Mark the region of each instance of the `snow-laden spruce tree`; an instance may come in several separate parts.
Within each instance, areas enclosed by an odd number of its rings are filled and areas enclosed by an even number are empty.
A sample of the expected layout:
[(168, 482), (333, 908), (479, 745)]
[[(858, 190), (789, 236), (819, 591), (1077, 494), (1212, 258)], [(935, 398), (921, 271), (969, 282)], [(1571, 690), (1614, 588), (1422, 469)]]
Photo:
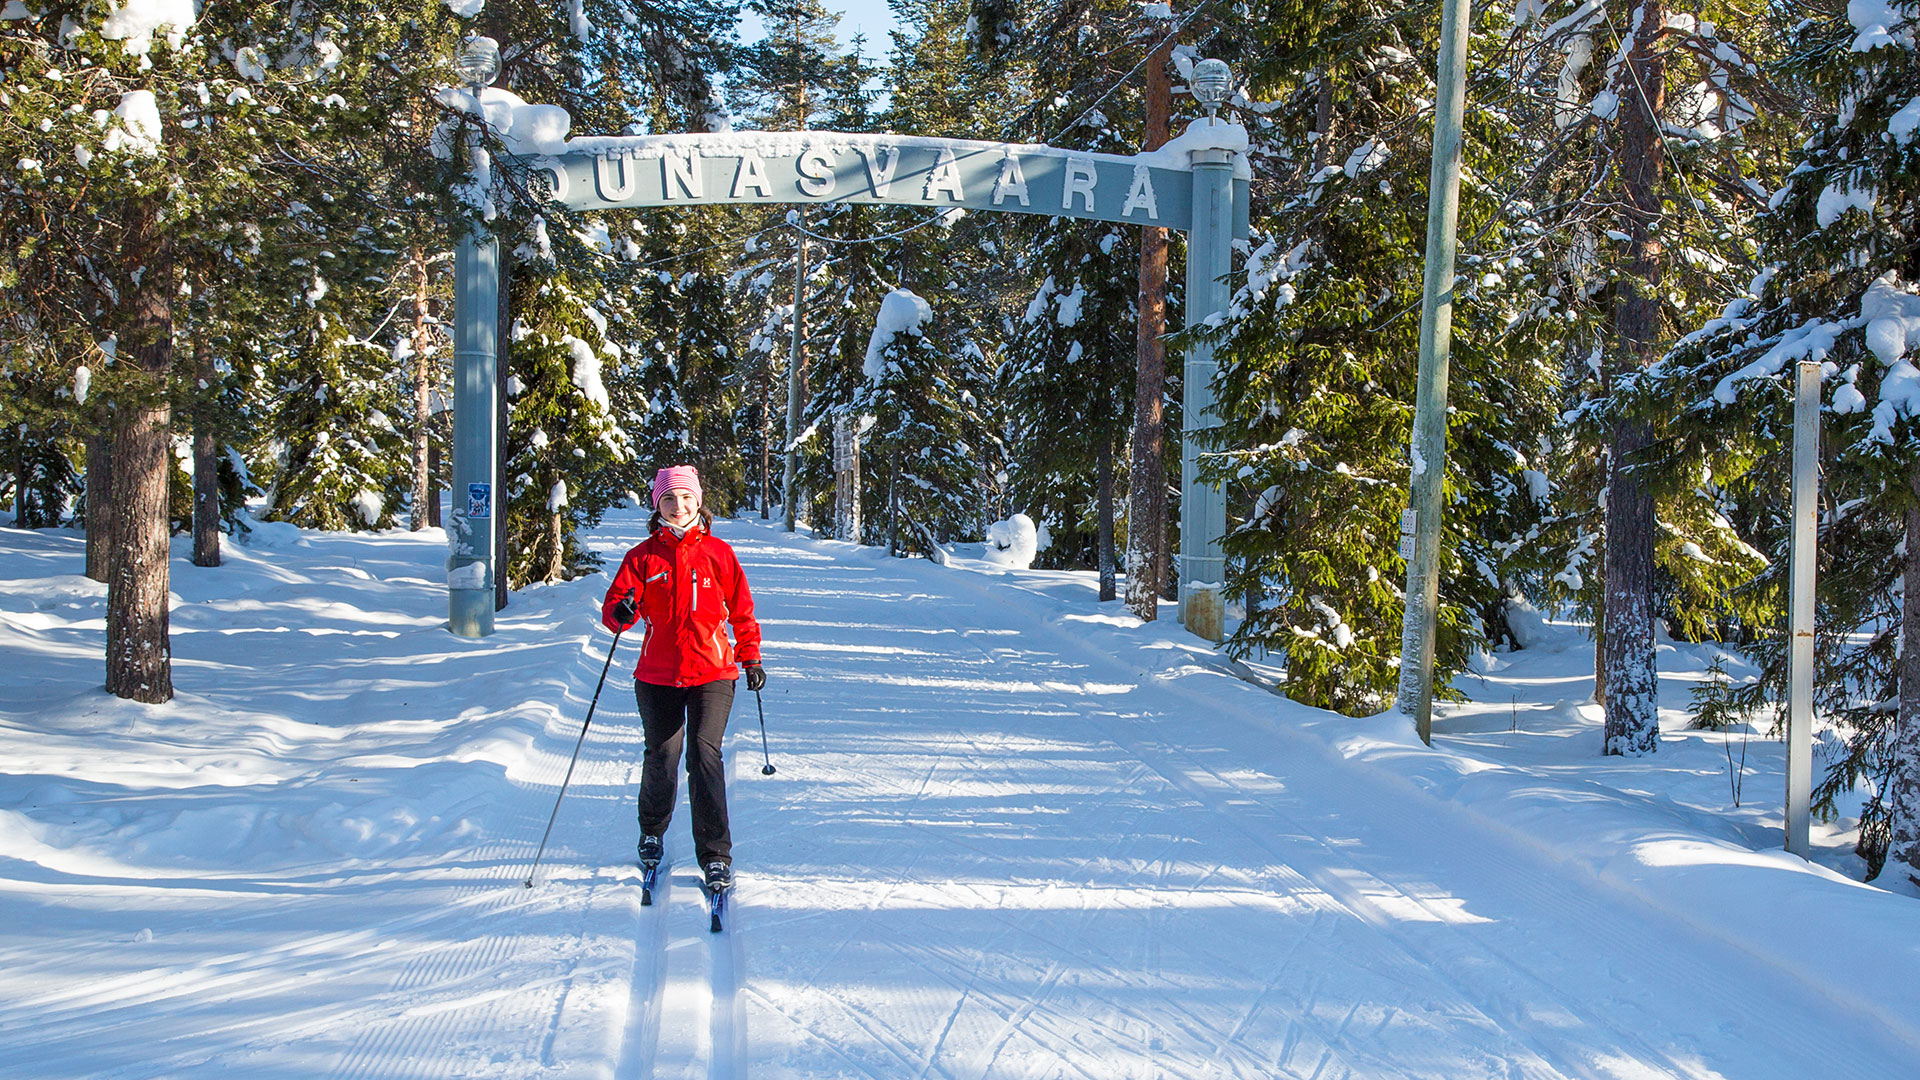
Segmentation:
[(929, 542), (971, 533), (977, 526), (983, 491), (974, 445), (978, 440), (976, 349), (965, 339), (956, 340), (942, 326), (929, 302), (905, 288), (888, 291), (880, 303), (862, 361), (862, 380), (847, 408), (849, 419), (865, 430), (860, 444), (864, 464), (862, 517), (880, 526), (906, 546), (924, 550)]
[[(1027, 280), (1006, 341), (1000, 384), (1008, 419), (1009, 486), (1015, 508), (1032, 512), (1051, 539), (1037, 565), (1097, 567), (1103, 598), (1116, 596), (1123, 509), (1128, 501), (1137, 363), (1141, 229), (1066, 219), (1022, 219), (1007, 226), (1016, 267)], [(1128, 155), (1140, 149), (1146, 127), (1143, 71), (1149, 51), (1170, 29), (1164, 18), (1144, 18), (1141, 5), (1131, 2), (1054, 0), (1027, 6), (973, 0), (965, 31), (975, 54), (1013, 86), (1018, 107), (1004, 111), (1002, 138)], [(1178, 440), (1162, 439), (1162, 468), (1178, 460)], [(1169, 506), (1150, 530), (1172, 530), (1178, 509)], [(1177, 377), (1159, 387), (1164, 404), (1177, 402)], [(1177, 408), (1162, 414), (1164, 430), (1178, 431)], [(1042, 390), (1050, 383), (1057, 388), (1050, 399)]]
[[(1031, 242), (1015, 264), (1038, 281), (1008, 340), (998, 388), (1016, 427), (1009, 433), (1013, 502), (1048, 529), (1052, 544), (1040, 553), (1038, 565), (1097, 568), (1102, 600), (1117, 596), (1119, 492), (1124, 490), (1134, 373), (1139, 231), (1116, 224), (1036, 218)], [(1123, 144), (1102, 139), (1095, 149), (1123, 152)]]
[(1757, 564), (1726, 517), (1727, 500), (1710, 476), (1682, 472), (1665, 463), (1664, 416), (1644, 401), (1616, 400), (1612, 395), (1727, 299), (1731, 284), (1750, 274), (1751, 240), (1746, 223), (1758, 207), (1757, 158), (1789, 120), (1783, 102), (1770, 98), (1748, 40), (1760, 37), (1753, 17), (1717, 0), (1521, 1), (1513, 10), (1516, 48), (1502, 63), (1517, 97), (1500, 108), (1517, 119), (1526, 166), (1512, 187), (1511, 214), (1539, 232), (1541, 300), (1563, 324), (1558, 354), (1575, 399), (1557, 501), (1562, 516), (1551, 534), (1565, 559), (1555, 583), (1578, 592), (1596, 622), (1596, 696), (1606, 707), (1604, 753), (1638, 755), (1658, 749), (1655, 626), (1663, 618), (1676, 634), (1718, 633), (1741, 615), (1721, 598)]
[[(1248, 29), (1265, 46), (1247, 74), (1263, 104), (1247, 109), (1257, 174), (1279, 179), (1278, 192), (1254, 205), (1256, 235), (1221, 356), (1216, 474), (1230, 492), (1229, 592), (1248, 598), (1245, 618), (1228, 645), (1240, 655), (1258, 650), (1285, 658), (1287, 691), (1294, 699), (1359, 715), (1388, 706), (1398, 681), (1404, 566), (1398, 546), (1411, 476), (1407, 452), (1417, 371), (1419, 317), (1437, 12), (1390, 20), (1349, 19), (1338, 32), (1313, 22)], [(1488, 181), (1511, 172), (1520, 149), (1505, 111), (1470, 108), (1464, 154), (1471, 174), (1485, 179), (1462, 190), (1460, 271), (1453, 316), (1450, 414), (1435, 683), (1444, 689), (1474, 649), (1506, 640), (1506, 601), (1528, 585), (1528, 534), (1544, 513), (1556, 375), (1553, 327), (1536, 309), (1534, 268)], [(1482, 73), (1498, 38), (1476, 34), (1475, 61)], [(1484, 74), (1469, 89), (1469, 102), (1488, 91)]]
[(619, 364), (608, 373), (620, 425), (626, 430), (634, 458), (633, 490), (647, 491), (653, 469), (680, 462), (700, 468), (707, 506), (724, 517), (743, 501), (745, 471), (734, 428), (741, 399), (733, 326), (740, 307), (722, 271), (731, 252), (701, 252), (697, 239), (741, 227), (729, 211), (673, 211), (648, 212), (628, 221), (630, 232), (614, 241), (614, 251), (634, 263), (626, 283), (608, 294), (609, 312), (632, 335)]
[(521, 276), (517, 284), (509, 356), (506, 485), (502, 501), (509, 542), (507, 573), (513, 585), (568, 580), (599, 562), (580, 540), (580, 529), (597, 524), (604, 510), (626, 496), (629, 478), (620, 468), (634, 458), (626, 431), (615, 421), (616, 406), (609, 392), (606, 370), (622, 362), (625, 351), (612, 337), (620, 329), (631, 343), (631, 328), (613, 325), (595, 303), (593, 293), (577, 290), (573, 283), (584, 278), (589, 291), (600, 285), (592, 276), (544, 266)]
[(391, 528), (410, 479), (405, 439), (392, 420), (405, 407), (390, 348), (357, 336), (350, 321), (357, 313), (352, 294), (334, 287), (329, 261), (296, 257), (292, 261), (306, 279), (305, 293), (277, 312), (280, 333), (274, 334), (253, 389), (256, 397), (249, 414), (258, 427), (258, 446), (268, 454), (260, 474), (269, 487), (263, 516), (310, 528), (337, 530)]
[(1742, 524), (1774, 561), (1750, 588), (1767, 599), (1780, 620), (1752, 647), (1763, 665), (1762, 679), (1733, 690), (1733, 701), (1751, 713), (1769, 708), (1785, 696), (1787, 652), (1784, 625), (1789, 524), (1785, 501), (1792, 440), (1792, 399), (1797, 361), (1821, 363), (1825, 405), (1817, 615), (1816, 706), (1840, 728), (1815, 789), (1816, 810), (1832, 814), (1844, 795), (1865, 787), (1859, 848), (1875, 874), (1885, 860), (1920, 869), (1920, 373), (1912, 356), (1920, 341), (1920, 63), (1915, 4), (1856, 0), (1813, 5), (1784, 24), (1794, 43), (1779, 67), (1812, 118), (1809, 135), (1759, 221), (1765, 267), (1748, 289), (1641, 381), (1646, 396), (1682, 402), (1675, 433), (1692, 458), (1720, 471), (1728, 488), (1754, 493)]
[(213, 6), (201, 11), (188, 0), (37, 2), (0, 7), (0, 66), (7, 74), (0, 96), (0, 159), (7, 163), (0, 190), (0, 303), (37, 353), (33, 367), (61, 385), (87, 369), (92, 386), (75, 418), (89, 430), (89, 537), (103, 557), (93, 561), (108, 582), (107, 688), (118, 696), (164, 702), (172, 692), (167, 626), (169, 490), (173, 475), (170, 387), (183, 270), (204, 253), (222, 249), (267, 206), (289, 202), (293, 175), (333, 158), (340, 123), (356, 111), (339, 68), (357, 46), (338, 14), (304, 3)]

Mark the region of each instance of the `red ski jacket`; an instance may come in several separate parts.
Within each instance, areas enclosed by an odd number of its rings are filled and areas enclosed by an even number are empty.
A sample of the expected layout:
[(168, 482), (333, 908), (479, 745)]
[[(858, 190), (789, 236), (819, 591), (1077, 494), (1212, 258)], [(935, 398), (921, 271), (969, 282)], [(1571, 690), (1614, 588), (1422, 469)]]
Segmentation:
[[(634, 674), (639, 681), (658, 685), (687, 686), (739, 678), (738, 663), (758, 663), (762, 638), (746, 577), (732, 548), (696, 524), (681, 538), (664, 527), (627, 553), (603, 600), (602, 623), (619, 633), (634, 626), (617, 622), (613, 610), (625, 596), (632, 595), (645, 632)], [(723, 624), (732, 623), (733, 641), (729, 643)]]

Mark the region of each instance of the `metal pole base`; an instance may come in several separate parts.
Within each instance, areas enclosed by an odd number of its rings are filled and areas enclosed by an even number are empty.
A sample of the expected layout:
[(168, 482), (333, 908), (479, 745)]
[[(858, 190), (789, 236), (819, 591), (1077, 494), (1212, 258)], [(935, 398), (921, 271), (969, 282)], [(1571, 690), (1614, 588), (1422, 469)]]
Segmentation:
[(449, 629), (456, 636), (475, 639), (489, 636), (494, 632), (495, 598), (493, 589), (463, 589), (449, 589), (450, 612)]
[(1190, 587), (1181, 603), (1182, 622), (1190, 632), (1217, 645), (1224, 639), (1224, 622), (1225, 608), (1223, 591), (1216, 588), (1196, 588)]

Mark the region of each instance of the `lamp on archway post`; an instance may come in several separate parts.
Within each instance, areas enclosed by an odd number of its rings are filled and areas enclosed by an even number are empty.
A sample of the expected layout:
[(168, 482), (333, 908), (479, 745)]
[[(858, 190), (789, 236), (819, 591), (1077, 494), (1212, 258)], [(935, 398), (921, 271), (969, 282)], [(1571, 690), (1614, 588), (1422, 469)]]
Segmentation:
[[(497, 443), (497, 330), (499, 275), (499, 241), (477, 221), (472, 221), (461, 237), (457, 251), (453, 391), (452, 485), (448, 559), (449, 629), (457, 636), (477, 638), (493, 634), (495, 606), (494, 558), (497, 509), (494, 489), (495, 451)], [(475, 35), (464, 39), (455, 65), (478, 103), (483, 89), (498, 75), (498, 45), (490, 38)], [(477, 132), (469, 146), (479, 152)]]
[(1436, 96), (1418, 375), (1410, 454), (1411, 484), (1410, 506), (1401, 519), (1401, 553), (1407, 564), (1398, 706), (1414, 718), (1419, 737), (1430, 746), (1442, 507), (1446, 457), (1447, 394), (1461, 162), (1461, 124), (1465, 101), (1465, 73), (1470, 0), (1444, 0)]

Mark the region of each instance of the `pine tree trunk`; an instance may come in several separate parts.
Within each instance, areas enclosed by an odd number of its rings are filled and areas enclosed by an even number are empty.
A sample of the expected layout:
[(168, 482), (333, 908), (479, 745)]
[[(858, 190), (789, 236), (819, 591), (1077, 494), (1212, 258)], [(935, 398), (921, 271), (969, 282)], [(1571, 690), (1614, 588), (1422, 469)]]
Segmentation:
[[(1654, 433), (1649, 423), (1631, 416), (1616, 421), (1611, 436), (1605, 543), (1605, 754), (1643, 755), (1658, 749), (1657, 678), (1654, 635), (1654, 501), (1649, 487), (1636, 471), (1643, 453), (1652, 446)], [(1657, 358), (1664, 259), (1661, 242), (1653, 230), (1660, 221), (1664, 163), (1657, 118), (1664, 115), (1665, 68), (1658, 29), (1665, 25), (1665, 5), (1656, 0), (1636, 9), (1641, 18), (1621, 85), (1619, 166), (1622, 183), (1620, 228), (1629, 236), (1629, 264), (1615, 289), (1616, 374), (1648, 365)]]
[[(797, 444), (807, 396), (805, 317), (805, 270), (807, 263), (807, 241), (805, 233), (801, 231), (797, 241), (794, 280), (793, 328), (789, 359), (786, 437), (787, 444), (784, 456), (782, 491), (784, 527), (789, 533), (795, 530), (802, 499), (798, 470), (799, 465)], [(805, 211), (803, 207), (799, 212), (799, 229), (807, 228)]]
[(1116, 598), (1116, 571), (1114, 518), (1115, 502), (1114, 453), (1109, 440), (1103, 437), (1097, 453), (1098, 514), (1097, 543), (1099, 601), (1106, 602)]
[(550, 552), (545, 581), (549, 583), (564, 581), (566, 574), (564, 555), (564, 525), (562, 513), (556, 510), (549, 514), (548, 540), (550, 547)]
[(219, 450), (212, 397), (218, 376), (211, 348), (202, 335), (195, 335), (194, 348), (196, 382), (193, 445), (194, 500), (193, 505), (193, 564), (202, 567), (218, 567), (221, 563), (221, 502), (218, 472)]
[(29, 495), (31, 480), (31, 473), (28, 448), (29, 441), (24, 430), (16, 452), (14, 495), (15, 527), (19, 529), (27, 529), (32, 527), (33, 516), (29, 508)]
[[(1168, 242), (1165, 228), (1145, 227), (1143, 231), (1139, 275), (1135, 402), (1131, 457), (1126, 561), (1127, 605), (1142, 621), (1155, 621), (1166, 558), (1164, 443), (1165, 348)], [(1171, 88), (1168, 73), (1171, 39), (1147, 58), (1145, 151), (1158, 150), (1168, 139)]]
[(409, 517), (410, 529), (417, 530), (432, 525), (438, 501), (433, 469), (431, 427), (434, 366), (429, 349), (429, 276), (424, 250), (416, 246), (409, 251), (408, 259), (413, 281), (411, 343), (413, 351), (413, 439), (412, 455), (413, 475), (411, 511)]
[[(1902, 649), (1898, 669), (1898, 706), (1893, 754), (1894, 760), (1890, 784), (1890, 841), (1886, 862), (1905, 866), (1909, 874), (1920, 872), (1920, 503), (1910, 504), (1905, 513), (1905, 557), (1901, 636)], [(1909, 475), (1909, 484), (1916, 498), (1920, 498), (1920, 465)]]
[(1593, 628), (1593, 656), (1595, 673), (1592, 700), (1595, 704), (1604, 706), (1606, 701), (1606, 653), (1604, 633), (1605, 619), (1604, 601), (1595, 612), (1595, 622)]
[(1318, 137), (1315, 142), (1313, 161), (1314, 176), (1331, 163), (1333, 144), (1333, 130), (1335, 97), (1333, 80), (1328, 70), (1322, 69), (1316, 73), (1317, 81), (1315, 130)]
[(760, 472), (760, 515), (763, 520), (770, 520), (770, 507), (772, 492), (771, 464), (772, 412), (772, 382), (770, 367), (761, 379)]
[[(443, 453), (441, 447), (446, 435), (443, 430), (434, 433), (443, 437), (430, 443), (428, 454), (428, 470), (430, 478), (430, 496), (426, 509), (428, 526), (437, 528), (442, 526), (441, 511), (441, 502), (438, 493), (450, 486), (450, 482), (443, 481), (444, 472)], [(444, 427), (442, 422), (435, 420), (435, 424)]]
[(172, 358), (171, 306), (173, 277), (164, 240), (159, 236), (155, 206), (138, 207), (121, 252), (126, 263), (144, 269), (127, 300), (132, 316), (121, 342), (121, 365), (128, 370), (114, 413), (111, 488), (116, 518), (107, 550), (106, 689), (119, 697), (150, 703), (166, 702), (172, 698), (168, 602), (169, 480), (173, 462), (169, 442), (168, 376)]
[[(115, 514), (112, 492), (112, 437), (110, 429), (87, 436), (85, 442), (86, 577), (104, 584), (108, 579), (108, 557)], [(111, 424), (111, 414), (107, 413), (102, 423)]]

